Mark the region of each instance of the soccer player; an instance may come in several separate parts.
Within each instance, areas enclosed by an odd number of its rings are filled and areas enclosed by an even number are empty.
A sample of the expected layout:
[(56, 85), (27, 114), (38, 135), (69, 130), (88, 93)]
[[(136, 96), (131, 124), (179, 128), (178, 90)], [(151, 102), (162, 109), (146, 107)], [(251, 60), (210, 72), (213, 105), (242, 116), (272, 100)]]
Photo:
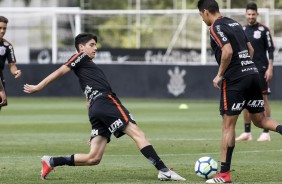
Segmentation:
[(158, 179), (163, 180), (187, 180), (180, 176), (165, 165), (145, 136), (144, 132), (137, 126), (135, 121), (132, 116), (122, 104), (112, 89), (103, 72), (92, 60), (97, 52), (97, 36), (87, 33), (81, 33), (75, 37), (75, 47), (78, 53), (73, 55), (67, 62), (36, 85), (24, 84), (24, 92), (29, 93), (33, 93), (41, 90), (46, 86), (61, 76), (73, 70), (79, 80), (80, 85), (86, 97), (89, 117), (92, 128), (90, 139), (90, 149), (89, 153), (83, 154), (75, 154), (64, 156), (55, 157), (45, 156), (42, 157), (42, 163), (41, 178), (45, 179), (49, 172), (54, 168), (58, 166), (68, 165), (69, 166), (81, 166), (98, 165), (102, 158), (106, 145), (110, 142), (111, 134), (118, 138), (126, 134), (134, 140), (138, 148), (145, 157), (155, 166), (158, 171)]
[[(16, 59), (14, 54), (14, 50), (12, 44), (5, 39), (4, 38), (7, 28), (8, 20), (6, 17), (2, 16), (0, 16), (0, 76), (3, 87), (5, 87), (5, 80), (3, 75), (3, 71), (5, 66), (6, 59), (8, 61), (10, 69), (11, 74), (17, 79), (18, 78), (21, 76), (21, 70), (18, 70), (16, 64)], [(5, 106), (3, 105), (1, 106), (0, 107), (0, 111), (2, 106)], [(8, 103), (4, 104), (7, 105), (7, 104)]]
[(242, 27), (239, 23), (227, 17), (223, 17), (220, 13), (218, 3), (214, 0), (198, 0), (198, 9), (203, 20), (210, 28), (210, 43), (215, 55), (216, 60), (219, 66), (218, 72), (213, 81), (214, 87), (219, 88), (221, 92), (220, 107), (220, 113), (222, 116), (222, 130), (221, 153), (221, 165), (220, 172), (213, 178), (206, 181), (206, 183), (228, 183), (232, 182), (230, 175), (230, 169), (232, 156), (235, 145), (235, 126), (239, 115), (244, 108), (245, 108), (249, 111), (252, 122), (258, 127), (268, 129), (282, 134), (282, 126), (280, 125), (274, 120), (264, 115), (264, 107), (263, 98), (261, 92), (259, 76), (258, 70), (252, 60), (254, 49), (246, 36)]
[[(268, 27), (256, 21), (259, 14), (258, 15), (257, 6), (255, 3), (248, 3), (246, 7), (246, 14), (247, 24), (243, 28), (254, 49), (254, 53), (253, 60), (255, 64), (258, 69), (260, 76), (260, 80), (262, 93), (264, 101), (265, 113), (264, 111), (266, 117), (270, 117), (271, 112), (267, 95), (270, 94), (269, 82), (272, 79), (273, 73), (274, 44)], [(248, 111), (244, 109), (243, 113), (245, 130), (241, 135), (236, 138), (236, 141), (245, 141), (252, 140), (251, 129), (251, 122)], [(262, 133), (256, 141), (269, 141), (271, 140), (268, 129), (264, 129)], [(269, 56), (267, 58), (267, 51)]]

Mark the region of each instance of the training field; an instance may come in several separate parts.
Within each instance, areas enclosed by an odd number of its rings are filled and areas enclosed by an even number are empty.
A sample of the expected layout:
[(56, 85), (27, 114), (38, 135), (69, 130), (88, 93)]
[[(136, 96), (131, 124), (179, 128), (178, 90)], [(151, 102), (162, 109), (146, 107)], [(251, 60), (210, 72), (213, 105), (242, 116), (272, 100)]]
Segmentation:
[[(112, 141), (108, 145), (102, 161), (99, 166), (79, 167), (57, 167), (55, 172), (51, 172), (44, 183), (52, 184), (121, 183), (137, 183), (141, 184), (154, 183), (204, 183), (205, 181), (194, 174), (194, 163), (201, 156), (211, 156), (220, 162), (221, 118), (218, 111), (218, 101), (167, 100), (147, 99), (122, 99), (123, 103), (133, 115), (135, 119), (166, 164), (188, 180), (184, 182), (162, 182), (157, 180), (157, 171), (141, 154), (137, 149), (133, 141), (126, 136), (119, 139), (112, 137)], [(39, 177), (41, 167), (40, 158), (45, 154), (58, 156), (79, 153), (88, 152), (89, 148), (87, 142), (90, 132), (90, 128), (84, 99), (83, 98), (9, 98), (9, 106), (4, 108), (0, 113), (0, 184), (24, 184), (42, 183)], [(232, 176), (234, 183), (282, 183), (282, 136), (276, 133), (271, 133), (272, 142), (257, 142), (256, 138), (260, 135), (261, 130), (252, 126), (254, 141), (237, 143), (233, 155)], [(282, 122), (282, 102), (276, 101), (271, 101), (272, 117)], [(237, 135), (244, 130), (241, 116), (237, 125)], [(177, 109), (182, 102), (188, 104), (189, 108), (185, 110)]]

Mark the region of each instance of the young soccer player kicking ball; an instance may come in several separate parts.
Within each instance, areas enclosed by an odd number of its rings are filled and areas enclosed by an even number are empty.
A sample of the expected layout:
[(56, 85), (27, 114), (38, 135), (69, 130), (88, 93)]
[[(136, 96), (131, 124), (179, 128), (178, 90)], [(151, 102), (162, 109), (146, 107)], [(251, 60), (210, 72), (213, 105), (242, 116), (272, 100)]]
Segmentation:
[(34, 93), (39, 91), (58, 78), (72, 70), (79, 79), (80, 85), (86, 97), (89, 116), (92, 128), (92, 132), (90, 137), (90, 149), (89, 153), (83, 154), (75, 154), (59, 157), (42, 156), (42, 165), (41, 178), (45, 179), (49, 172), (54, 168), (58, 166), (68, 165), (69, 166), (87, 166), (99, 164), (104, 153), (106, 145), (110, 140), (111, 134), (118, 138), (126, 134), (132, 138), (143, 155), (155, 166), (158, 171), (158, 179), (163, 180), (176, 180), (174, 181), (187, 180), (175, 172), (169, 169), (163, 162), (145, 136), (144, 132), (137, 126), (131, 115), (128, 111), (122, 104), (111, 88), (103, 72), (92, 60), (97, 52), (97, 36), (86, 33), (82, 33), (75, 37), (75, 46), (78, 52), (79, 53), (73, 55), (67, 62), (36, 85), (24, 84), (24, 92), (29, 93)]

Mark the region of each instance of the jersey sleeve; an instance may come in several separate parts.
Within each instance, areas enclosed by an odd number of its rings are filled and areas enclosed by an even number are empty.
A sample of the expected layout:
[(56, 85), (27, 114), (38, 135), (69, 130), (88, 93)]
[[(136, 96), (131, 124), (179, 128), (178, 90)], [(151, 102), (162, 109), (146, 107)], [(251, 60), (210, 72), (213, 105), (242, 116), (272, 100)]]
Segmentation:
[(272, 59), (273, 61), (274, 57), (274, 52), (275, 48), (274, 46), (272, 37), (270, 31), (266, 26), (265, 28), (265, 39), (267, 40), (265, 40), (267, 51), (268, 51), (269, 59)]
[(226, 34), (226, 31), (224, 25), (218, 24), (213, 24), (210, 28), (210, 34), (215, 43), (221, 48), (225, 45), (225, 44), (230, 43)]
[(64, 65), (70, 67), (71, 69), (75, 69), (75, 68), (79, 67), (82, 61), (88, 58), (87, 54), (83, 52), (79, 52), (81, 53), (74, 54)]
[(8, 50), (7, 55), (7, 59), (8, 63), (16, 63), (16, 59), (13, 46), (10, 44), (9, 44), (7, 48)]

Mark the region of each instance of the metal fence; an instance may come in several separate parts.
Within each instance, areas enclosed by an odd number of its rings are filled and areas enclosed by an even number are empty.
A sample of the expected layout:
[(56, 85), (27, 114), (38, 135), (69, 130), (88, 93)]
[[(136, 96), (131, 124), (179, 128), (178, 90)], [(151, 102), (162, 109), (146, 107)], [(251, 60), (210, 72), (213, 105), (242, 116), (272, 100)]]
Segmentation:
[[(210, 51), (208, 29), (202, 21), (197, 9), (175, 10), (82, 10), (79, 8), (50, 8), (0, 8), (1, 14), (9, 18), (8, 29), (5, 38), (13, 43), (18, 63), (28, 64), (31, 60), (32, 50), (50, 50), (49, 54), (43, 55), (43, 57), (50, 57), (51, 63), (60, 63), (61, 60), (60, 55), (67, 56), (69, 52), (75, 51), (73, 45), (73, 37), (79, 33), (86, 31), (98, 34), (99, 42), (98, 46), (104, 50), (111, 49), (146, 49), (160, 49), (161, 51), (157, 52), (161, 60), (159, 64), (166, 64), (168, 60), (172, 63), (187, 64), (199, 65), (216, 64)], [(259, 9), (259, 21), (270, 27), (276, 48), (274, 65), (282, 65), (282, 10)], [(246, 23), (244, 15), (246, 9), (221, 9), (222, 14), (238, 21), (242, 24)], [(110, 56), (111, 61), (117, 61), (118, 56), (114, 57)], [(180, 61), (185, 57), (185, 61)], [(144, 56), (139, 58), (146, 58)]]

